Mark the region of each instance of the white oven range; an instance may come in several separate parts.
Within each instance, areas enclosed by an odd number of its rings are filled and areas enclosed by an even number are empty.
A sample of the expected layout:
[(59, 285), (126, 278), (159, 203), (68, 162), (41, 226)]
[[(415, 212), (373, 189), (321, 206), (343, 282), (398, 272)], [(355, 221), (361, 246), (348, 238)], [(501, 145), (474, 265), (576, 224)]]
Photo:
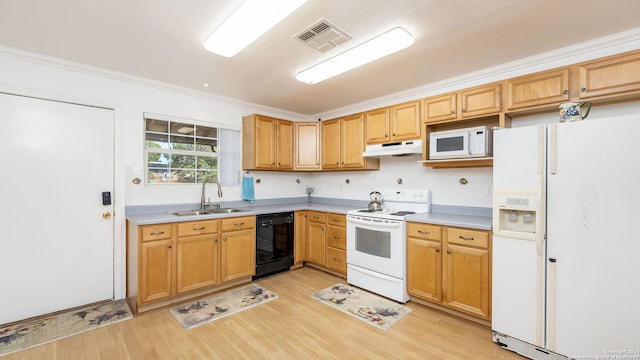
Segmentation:
[(389, 189), (380, 191), (384, 200), (382, 211), (371, 211), (364, 209), (351, 210), (347, 212), (347, 282), (351, 284), (397, 301), (403, 303), (409, 300), (406, 288), (406, 226), (405, 217), (410, 214), (430, 212), (430, 191), (425, 189)]

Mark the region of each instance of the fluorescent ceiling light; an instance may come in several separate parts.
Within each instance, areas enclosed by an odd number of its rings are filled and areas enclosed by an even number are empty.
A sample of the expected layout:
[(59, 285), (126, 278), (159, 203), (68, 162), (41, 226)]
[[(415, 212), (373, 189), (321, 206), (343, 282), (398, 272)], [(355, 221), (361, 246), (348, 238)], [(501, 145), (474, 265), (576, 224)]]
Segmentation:
[(204, 47), (209, 51), (227, 57), (232, 57), (299, 7), (308, 0), (247, 0), (203, 43)]
[(335, 56), (297, 74), (297, 80), (310, 84), (314, 84), (383, 57), (398, 51), (412, 45), (414, 41), (413, 37), (402, 28), (397, 27), (370, 40)]

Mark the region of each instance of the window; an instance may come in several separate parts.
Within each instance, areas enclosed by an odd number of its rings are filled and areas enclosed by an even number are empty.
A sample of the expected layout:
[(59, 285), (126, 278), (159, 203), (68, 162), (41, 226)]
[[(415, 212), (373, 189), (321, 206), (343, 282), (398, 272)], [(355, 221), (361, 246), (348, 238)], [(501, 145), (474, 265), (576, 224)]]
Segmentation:
[(165, 116), (145, 114), (145, 144), (146, 184), (190, 184), (201, 183), (206, 177), (212, 177), (219, 180), (224, 186), (239, 186), (240, 151), (239, 146), (239, 131), (197, 124), (187, 120), (170, 118)]

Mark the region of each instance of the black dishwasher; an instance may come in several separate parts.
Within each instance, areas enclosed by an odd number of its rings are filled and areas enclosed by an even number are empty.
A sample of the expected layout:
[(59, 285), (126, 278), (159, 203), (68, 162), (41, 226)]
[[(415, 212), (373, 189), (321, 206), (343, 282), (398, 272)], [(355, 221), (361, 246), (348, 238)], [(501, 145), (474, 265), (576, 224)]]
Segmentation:
[(253, 279), (259, 278), (269, 275), (288, 270), (294, 264), (293, 253), (294, 225), (294, 216), (293, 212), (278, 213), (257, 215), (256, 220), (256, 272)]

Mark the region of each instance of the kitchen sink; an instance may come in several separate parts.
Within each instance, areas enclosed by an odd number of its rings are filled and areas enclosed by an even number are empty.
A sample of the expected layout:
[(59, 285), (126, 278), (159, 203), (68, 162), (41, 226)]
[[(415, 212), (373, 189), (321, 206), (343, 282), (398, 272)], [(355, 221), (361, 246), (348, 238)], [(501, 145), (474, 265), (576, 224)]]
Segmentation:
[(197, 210), (173, 211), (169, 211), (168, 213), (173, 215), (182, 216), (190, 216), (199, 215), (214, 214), (229, 213), (244, 212), (249, 210), (233, 208), (215, 208), (211, 209)]

